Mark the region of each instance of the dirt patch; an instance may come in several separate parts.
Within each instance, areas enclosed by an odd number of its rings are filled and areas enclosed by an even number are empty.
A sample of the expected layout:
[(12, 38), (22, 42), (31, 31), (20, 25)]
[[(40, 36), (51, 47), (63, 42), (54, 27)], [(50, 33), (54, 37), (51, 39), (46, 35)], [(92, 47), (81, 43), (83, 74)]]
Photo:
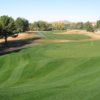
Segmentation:
[(87, 31), (81, 30), (70, 30), (63, 33), (66, 34), (78, 34), (86, 32)]
[[(100, 32), (89, 32), (82, 30), (69, 30), (71, 31), (67, 31), (63, 33), (58, 33), (59, 34), (76, 34), (85, 35), (90, 37), (92, 38), (87, 40), (89, 40), (93, 39), (94, 40), (100, 40)], [(78, 41), (80, 41), (79, 39)], [(56, 34), (57, 34), (57, 33), (56, 33)]]
[[(8, 41), (12, 41), (21, 40), (34, 38), (39, 38), (41, 36), (39, 36), (34, 33), (21, 33), (17, 36), (19, 37), (13, 38), (15, 37), (8, 37)], [(5, 41), (4, 40), (4, 39), (0, 39), (0, 43)]]

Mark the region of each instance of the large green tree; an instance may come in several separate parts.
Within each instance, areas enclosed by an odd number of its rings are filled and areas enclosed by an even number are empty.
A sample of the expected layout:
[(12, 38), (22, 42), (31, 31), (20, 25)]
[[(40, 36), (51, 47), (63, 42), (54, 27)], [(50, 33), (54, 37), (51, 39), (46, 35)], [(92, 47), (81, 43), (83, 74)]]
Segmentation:
[(79, 23), (76, 23), (75, 27), (77, 28), (75, 29), (79, 29), (82, 30), (84, 27), (84, 23), (82, 22), (77, 22)]
[(24, 32), (28, 30), (29, 24), (28, 20), (27, 20), (23, 18), (18, 17), (15, 22), (16, 27), (16, 31), (17, 33)]
[(2, 25), (0, 23), (0, 36), (2, 32)]
[(34, 22), (33, 24), (34, 30), (39, 31), (43, 31), (47, 30), (48, 24), (47, 22), (43, 21), (37, 21), (39, 22)]
[(65, 30), (65, 26), (64, 22), (59, 21), (57, 22), (52, 23), (53, 29), (56, 30)]
[(46, 28), (46, 31), (52, 31), (53, 29), (53, 28), (52, 24), (48, 24)]
[(84, 29), (88, 31), (89, 32), (94, 32), (94, 28), (92, 24), (93, 23), (87, 22), (84, 24)]
[(96, 29), (99, 29), (100, 31), (100, 21), (99, 19), (96, 23)]
[(15, 33), (15, 26), (14, 19), (12, 17), (6, 16), (1, 16), (0, 19), (0, 36), (4, 37), (5, 41), (5, 44), (7, 44), (7, 40), (8, 36), (9, 36)]
[(53, 28), (52, 24), (50, 24), (46, 22), (42, 21), (37, 21), (39, 22), (30, 23), (29, 26), (29, 30), (32, 31), (51, 31)]

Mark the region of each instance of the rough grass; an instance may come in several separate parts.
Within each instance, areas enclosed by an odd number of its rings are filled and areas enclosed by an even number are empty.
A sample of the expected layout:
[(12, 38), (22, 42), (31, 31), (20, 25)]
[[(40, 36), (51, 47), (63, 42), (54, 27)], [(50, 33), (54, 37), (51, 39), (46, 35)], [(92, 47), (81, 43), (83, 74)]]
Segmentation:
[(41, 34), (43, 39), (56, 40), (79, 40), (86, 39), (90, 39), (91, 37), (81, 34), (63, 34), (63, 31), (61, 35), (61, 31), (59, 35), (59, 33), (56, 34), (56, 32), (42, 32)]
[(14, 53), (3, 56), (0, 57), (0, 100), (99, 100), (100, 98), (100, 46), (100, 41), (97, 41), (93, 43), (89, 42), (75, 43), (48, 43), (32, 46), (30, 46), (17, 53)]

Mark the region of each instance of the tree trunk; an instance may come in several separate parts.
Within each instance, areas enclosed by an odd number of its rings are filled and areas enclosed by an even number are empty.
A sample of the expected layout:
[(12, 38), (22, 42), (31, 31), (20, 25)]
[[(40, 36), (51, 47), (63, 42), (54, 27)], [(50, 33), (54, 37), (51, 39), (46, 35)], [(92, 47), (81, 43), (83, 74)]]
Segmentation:
[(5, 44), (6, 47), (7, 45), (7, 39), (8, 37), (6, 31), (4, 34)]

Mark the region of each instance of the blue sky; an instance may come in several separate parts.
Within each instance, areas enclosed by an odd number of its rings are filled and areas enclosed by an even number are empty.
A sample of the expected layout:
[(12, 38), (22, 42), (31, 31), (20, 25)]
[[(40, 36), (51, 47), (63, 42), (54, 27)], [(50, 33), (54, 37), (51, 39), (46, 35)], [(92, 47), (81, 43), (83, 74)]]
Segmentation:
[(30, 22), (40, 20), (52, 21), (61, 20), (77, 21), (95, 21), (99, 19), (100, 19), (100, 0), (0, 0), (0, 16), (3, 15), (8, 15), (14, 17), (12, 18), (16, 18), (20, 16), (21, 17), (23, 17), (29, 20)]

